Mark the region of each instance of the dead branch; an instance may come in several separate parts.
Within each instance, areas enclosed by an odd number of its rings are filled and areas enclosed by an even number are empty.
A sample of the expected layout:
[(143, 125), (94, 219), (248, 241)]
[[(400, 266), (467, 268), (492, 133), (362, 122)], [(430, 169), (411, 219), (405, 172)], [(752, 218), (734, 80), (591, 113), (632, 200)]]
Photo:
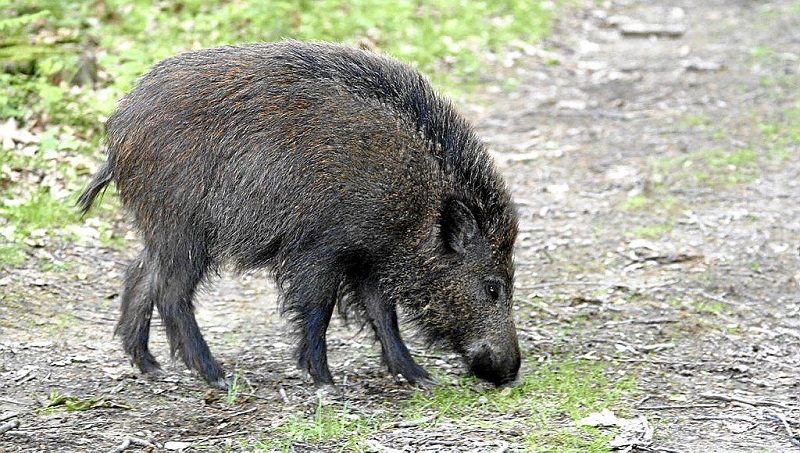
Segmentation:
[(183, 442), (202, 442), (210, 440), (221, 439), (238, 436), (246, 435), (249, 432), (245, 431), (237, 431), (229, 433), (216, 435), (186, 438), (180, 441)]
[(629, 285), (621, 282), (601, 281), (572, 281), (546, 282), (535, 284), (522, 286), (517, 289), (522, 291), (546, 288), (558, 286), (598, 286), (637, 292), (645, 290), (664, 287), (673, 285), (679, 282), (679, 280), (668, 280), (670, 281), (660, 282), (644, 285)]
[[(690, 420), (703, 421), (711, 420), (728, 421), (732, 420), (735, 421), (741, 421), (751, 423), (757, 423), (757, 421), (751, 417), (744, 416), (730, 415), (716, 415), (712, 416), (706, 415), (701, 416), (694, 416), (689, 418)], [(712, 406), (715, 407), (720, 407), (718, 406)]]
[(787, 419), (784, 414), (773, 411), (767, 411), (768, 414), (780, 421), (786, 432), (789, 437), (791, 443), (796, 446), (800, 446), (800, 440), (797, 435), (794, 434), (792, 429)]
[(20, 424), (19, 420), (12, 420), (7, 422), (0, 425), (0, 435), (1, 435), (13, 429), (17, 428)]
[(125, 450), (130, 446), (131, 442), (130, 438), (126, 437), (120, 445), (110, 450), (109, 453), (121, 453)]
[(290, 402), (288, 398), (287, 394), (283, 386), (280, 386), (279, 389), (279, 394), (284, 403), (288, 405)]
[(757, 400), (734, 396), (730, 396), (711, 393), (700, 393), (699, 396), (703, 398), (728, 402), (736, 402), (752, 406), (770, 406), (779, 407), (783, 409), (790, 409), (785, 404), (766, 400)]
[(558, 317), (558, 313), (548, 308), (542, 303), (537, 303), (530, 299), (525, 297), (517, 297), (516, 299), (524, 302), (529, 305), (546, 313), (554, 317)]
[(8, 413), (0, 414), (0, 422), (5, 422), (5, 421), (18, 416), (21, 414), (17, 412), (6, 412)]
[(677, 323), (681, 321), (673, 318), (653, 318), (651, 319), (630, 319), (619, 321), (609, 321), (604, 323), (604, 327), (610, 327), (622, 325), (635, 324), (643, 324), (647, 325), (660, 324), (664, 324)]
[(687, 404), (665, 405), (647, 406), (641, 407), (637, 407), (636, 410), (681, 410), (685, 409), (708, 408), (718, 408), (721, 406), (719, 404), (707, 403), (700, 403), (696, 404)]

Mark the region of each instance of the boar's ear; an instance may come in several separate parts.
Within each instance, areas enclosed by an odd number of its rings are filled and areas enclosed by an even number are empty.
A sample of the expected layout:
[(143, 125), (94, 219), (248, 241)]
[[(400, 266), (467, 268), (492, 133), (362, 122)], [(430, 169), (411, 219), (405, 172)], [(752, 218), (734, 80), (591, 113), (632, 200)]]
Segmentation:
[(462, 254), (465, 252), (466, 248), (479, 232), (478, 226), (475, 217), (468, 207), (460, 201), (456, 200), (450, 200), (444, 204), (441, 219), (441, 228), (442, 238), (445, 246), (451, 251)]

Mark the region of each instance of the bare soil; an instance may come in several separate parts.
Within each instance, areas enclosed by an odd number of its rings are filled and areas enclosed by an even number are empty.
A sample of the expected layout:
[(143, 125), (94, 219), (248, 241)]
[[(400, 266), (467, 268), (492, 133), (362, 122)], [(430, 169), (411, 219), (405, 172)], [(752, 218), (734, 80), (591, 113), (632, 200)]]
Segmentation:
[[(791, 127), (786, 112), (798, 105), (800, 73), (800, 7), (797, 1), (712, 0), (707, 2), (643, 0), (580, 4), (561, 17), (551, 38), (501, 65), (464, 110), (491, 146), (518, 202), (522, 222), (517, 251), (517, 311), (521, 342), (529, 358), (522, 372), (536, 366), (534, 358), (564, 356), (612, 363), (612, 380), (632, 376), (639, 385), (623, 409), (628, 416), (644, 415), (656, 429), (652, 441), (632, 451), (695, 452), (799, 452), (800, 314), (798, 250), (800, 243), (799, 139), (777, 145), (767, 132)], [(0, 270), (0, 427), (0, 451), (160, 451), (168, 447), (236, 451), (261, 438), (292, 414), (313, 413), (318, 397), (295, 367), (289, 330), (277, 312), (277, 293), (267, 274), (223, 275), (200, 296), (199, 323), (217, 358), (242, 375), (253, 395), (241, 404), (230, 405), (179, 364), (170, 364), (162, 329), (154, 327), (152, 348), (170, 373), (162, 379), (144, 378), (132, 369), (113, 335), (121, 273), (135, 250), (120, 252), (91, 242), (47, 244), (33, 250), (28, 267)], [(383, 414), (394, 401), (407, 400), (414, 390), (393, 380), (379, 365), (379, 354), (369, 337), (336, 321), (329, 335), (332, 368), (349, 407), (360, 414)], [(371, 449), (387, 446), (403, 451), (522, 451), (519, 434), (465, 433), (450, 425), (430, 433), (399, 427), (380, 433)], [(62, 395), (99, 397), (103, 410), (41, 412), (53, 390)], [(453, 376), (462, 372), (457, 358), (443, 352), (418, 350), (422, 364)], [(295, 451), (324, 450), (324, 446), (297, 445)]]

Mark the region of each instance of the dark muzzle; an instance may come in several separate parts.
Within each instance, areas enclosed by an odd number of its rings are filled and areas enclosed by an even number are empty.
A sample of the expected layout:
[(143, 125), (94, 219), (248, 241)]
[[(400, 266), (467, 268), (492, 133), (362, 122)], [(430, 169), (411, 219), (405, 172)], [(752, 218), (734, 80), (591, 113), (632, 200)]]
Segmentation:
[(470, 356), (469, 363), (470, 372), (477, 377), (499, 386), (513, 382), (517, 377), (521, 362), (520, 351), (516, 344), (512, 347), (506, 348), (500, 351), (495, 350), (487, 345), (482, 345)]

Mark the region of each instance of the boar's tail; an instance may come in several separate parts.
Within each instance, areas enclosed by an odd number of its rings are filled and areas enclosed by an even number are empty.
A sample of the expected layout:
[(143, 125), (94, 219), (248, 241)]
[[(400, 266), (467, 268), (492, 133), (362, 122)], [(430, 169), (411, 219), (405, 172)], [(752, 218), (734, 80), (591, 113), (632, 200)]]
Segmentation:
[(107, 185), (112, 181), (114, 176), (113, 165), (109, 158), (101, 167), (94, 176), (85, 190), (80, 196), (77, 201), (77, 205), (80, 207), (81, 213), (85, 215), (91, 207), (97, 195), (106, 188)]

